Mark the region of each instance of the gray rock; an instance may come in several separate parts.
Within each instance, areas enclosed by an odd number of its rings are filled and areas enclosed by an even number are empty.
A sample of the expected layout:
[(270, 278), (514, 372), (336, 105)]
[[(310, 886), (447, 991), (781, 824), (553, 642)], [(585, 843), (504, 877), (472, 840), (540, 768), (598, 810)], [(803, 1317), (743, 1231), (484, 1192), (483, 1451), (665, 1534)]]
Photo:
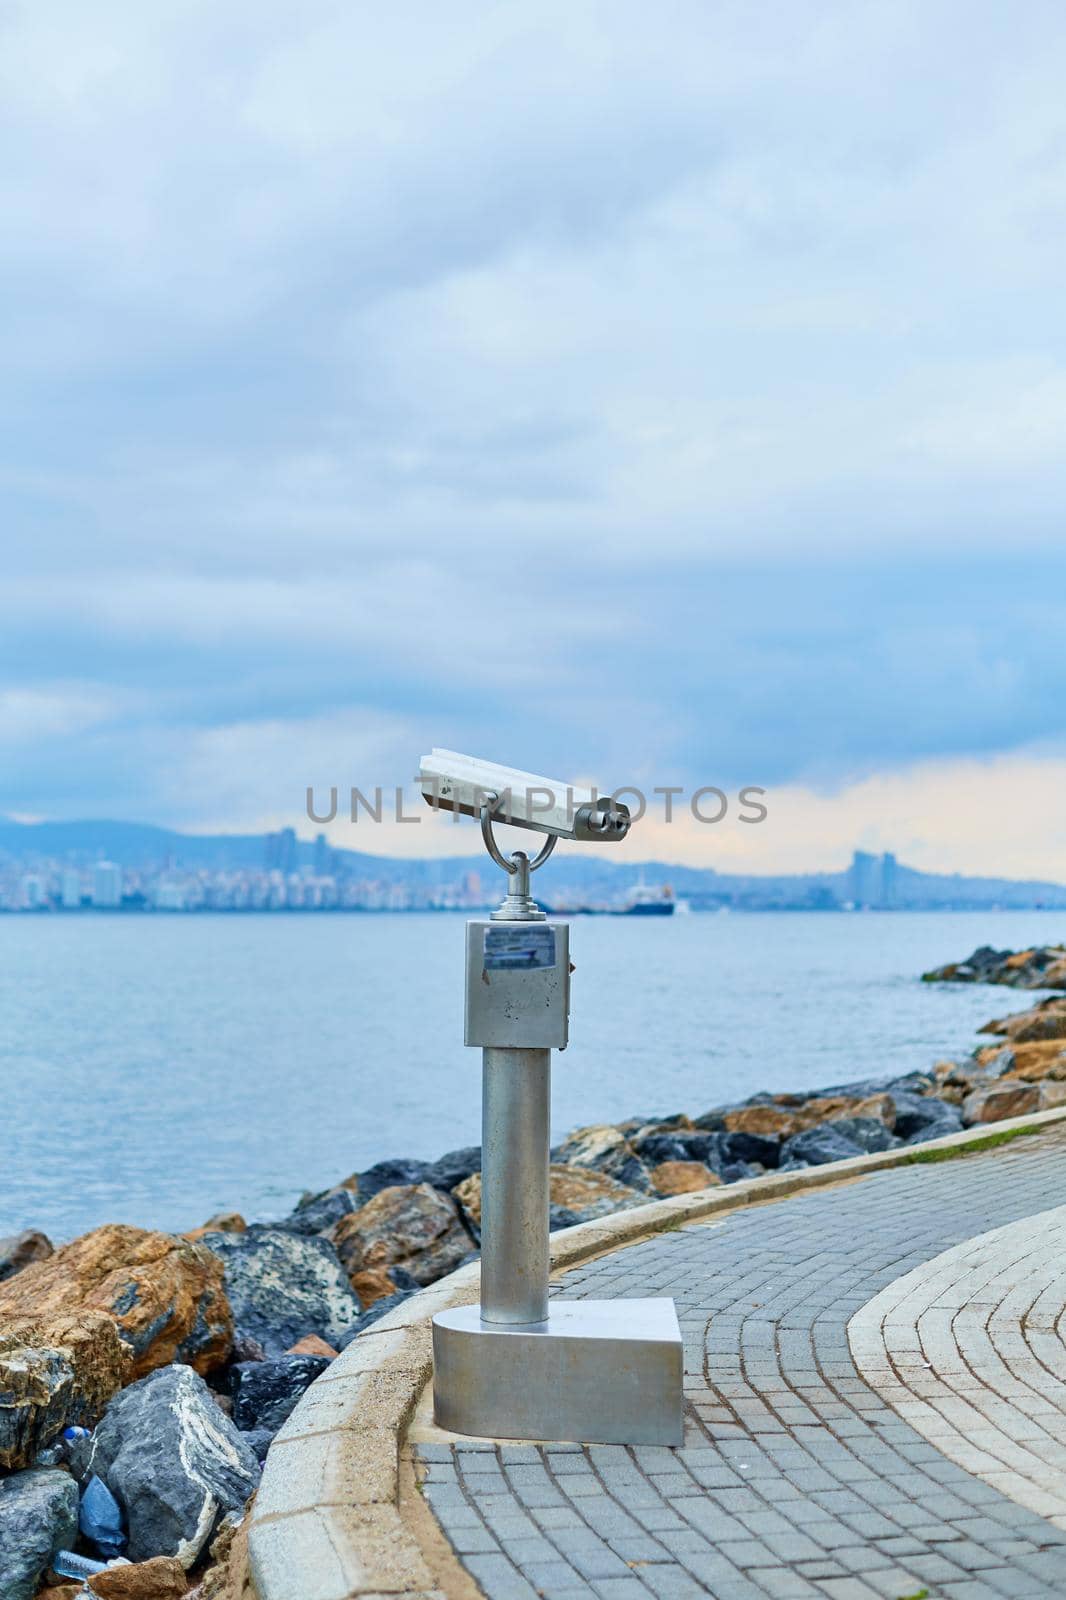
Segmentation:
[(210, 1233), (202, 1240), (224, 1262), (225, 1288), (231, 1305), (237, 1336), (256, 1339), (268, 1356), (280, 1356), (307, 1334), (317, 1334), (336, 1348), (338, 1339), (360, 1317), (360, 1306), (333, 1246), (323, 1239), (299, 1236), (286, 1229), (254, 1225), (241, 1234)]
[(0, 1478), (0, 1593), (4, 1600), (32, 1600), (43, 1575), (60, 1549), (72, 1547), (77, 1537), (78, 1507), (78, 1490), (73, 1478), (63, 1471), (48, 1469), (32, 1469)]
[(268, 1429), (252, 1429), (242, 1435), (248, 1447), (254, 1452), (257, 1460), (260, 1464), (264, 1463), (274, 1436), (273, 1432)]
[(747, 1132), (737, 1131), (721, 1134), (719, 1148), (723, 1164), (743, 1163), (748, 1164), (756, 1163), (765, 1168), (776, 1167), (780, 1153), (780, 1139), (775, 1136), (768, 1136)]
[(876, 1153), (898, 1146), (901, 1142), (878, 1118), (854, 1117), (833, 1119), (821, 1126), (850, 1141), (865, 1153)]
[(894, 1088), (891, 1092), (895, 1108), (895, 1133), (906, 1142), (939, 1136), (928, 1131), (934, 1127), (945, 1133), (961, 1130), (963, 1124), (961, 1109), (957, 1106), (935, 1098), (927, 1098)]
[(279, 1226), (302, 1235), (310, 1236), (327, 1233), (342, 1217), (358, 1208), (359, 1202), (356, 1193), (342, 1185), (308, 1197)]
[(190, 1367), (170, 1364), (133, 1384), (114, 1397), (93, 1436), (90, 1468), (102, 1478), (123, 1509), (129, 1532), (128, 1557), (135, 1563), (161, 1554), (177, 1558), (187, 1570), (191, 1567), (227, 1514), (240, 1514), (259, 1482), (259, 1464), (254, 1451), (219, 1407), (204, 1381)]
[(411, 1158), (389, 1158), (377, 1163), (366, 1171), (357, 1175), (358, 1188), (357, 1203), (360, 1207), (385, 1188), (425, 1183), (429, 1163)]
[(802, 1131), (784, 1142), (779, 1170), (794, 1170), (794, 1162), (798, 1161), (805, 1165), (819, 1165), (856, 1156), (865, 1153), (861, 1145), (838, 1130), (834, 1124), (827, 1123)]
[(45, 1234), (35, 1230), (26, 1230), (16, 1235), (0, 1238), (0, 1281), (7, 1279), (34, 1262), (49, 1258), (54, 1252), (51, 1242)]
[(422, 1181), (427, 1182), (435, 1188), (448, 1193), (472, 1174), (480, 1172), (482, 1164), (481, 1146), (464, 1148), (449, 1152), (427, 1167)]
[(304, 1393), (330, 1364), (329, 1358), (290, 1354), (278, 1359), (238, 1364), (232, 1371), (233, 1420), (240, 1431), (265, 1430), (274, 1433), (282, 1426)]

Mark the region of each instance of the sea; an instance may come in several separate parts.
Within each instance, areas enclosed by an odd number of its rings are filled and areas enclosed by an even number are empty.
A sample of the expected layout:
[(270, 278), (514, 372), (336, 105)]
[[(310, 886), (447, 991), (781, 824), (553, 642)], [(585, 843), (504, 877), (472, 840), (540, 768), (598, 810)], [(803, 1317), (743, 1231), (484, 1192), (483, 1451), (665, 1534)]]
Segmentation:
[[(0, 916), (0, 1235), (35, 1226), (60, 1241), (109, 1220), (183, 1231), (225, 1208), (259, 1221), (283, 1217), (305, 1191), (318, 1191), (387, 1156), (433, 1157), (480, 1140), (480, 1052), (463, 1047), (463, 916), (451, 913), (92, 915)], [(1066, 939), (1066, 914), (1034, 911), (974, 913), (743, 913), (574, 918), (571, 1044), (553, 1058), (553, 1132), (559, 1137), (578, 1124), (702, 1112), (764, 1090), (806, 1089), (920, 1069), (972, 1050), (981, 1023), (1030, 1004), (1035, 996), (999, 987), (922, 984), (921, 971), (965, 956), (979, 944), (1018, 948)]]

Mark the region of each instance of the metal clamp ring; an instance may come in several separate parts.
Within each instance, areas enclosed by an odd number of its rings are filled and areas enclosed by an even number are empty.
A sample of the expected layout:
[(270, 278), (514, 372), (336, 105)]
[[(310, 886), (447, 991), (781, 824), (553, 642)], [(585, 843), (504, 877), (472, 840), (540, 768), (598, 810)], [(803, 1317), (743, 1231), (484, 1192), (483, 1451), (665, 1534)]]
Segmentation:
[[(505, 857), (499, 848), (492, 830), (492, 808), (498, 800), (498, 794), (484, 798), (480, 814), (482, 836), (487, 850), (494, 861), (509, 874), (519, 871), (519, 864), (515, 857), (524, 856), (524, 852), (515, 852), (511, 858)], [(551, 854), (557, 842), (557, 835), (547, 835), (541, 848), (533, 859), (528, 861), (528, 868), (531, 873), (543, 864)]]

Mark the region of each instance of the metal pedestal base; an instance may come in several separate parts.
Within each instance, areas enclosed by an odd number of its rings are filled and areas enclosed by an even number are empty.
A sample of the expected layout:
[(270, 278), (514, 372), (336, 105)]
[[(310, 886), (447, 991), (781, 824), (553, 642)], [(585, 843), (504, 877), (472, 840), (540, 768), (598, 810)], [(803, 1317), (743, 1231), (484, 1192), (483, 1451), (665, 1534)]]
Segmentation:
[(449, 1431), (481, 1437), (607, 1443), (680, 1445), (682, 1441), (682, 1342), (673, 1301), (669, 1299), (552, 1301), (546, 1323), (511, 1325), (482, 1322), (479, 1305), (439, 1313), (433, 1324), (435, 1422)]

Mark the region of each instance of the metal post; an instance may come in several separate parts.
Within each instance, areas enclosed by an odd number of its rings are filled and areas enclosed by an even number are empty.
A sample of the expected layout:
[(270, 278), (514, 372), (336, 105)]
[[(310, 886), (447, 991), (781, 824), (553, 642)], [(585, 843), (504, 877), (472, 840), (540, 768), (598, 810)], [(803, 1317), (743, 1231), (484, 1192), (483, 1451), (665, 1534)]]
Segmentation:
[(481, 1231), (482, 1237), (481, 1320), (493, 1324), (525, 1325), (547, 1321), (548, 1314), (549, 1237), (549, 1131), (550, 1049), (488, 1047), (483, 1050), (483, 1134)]

